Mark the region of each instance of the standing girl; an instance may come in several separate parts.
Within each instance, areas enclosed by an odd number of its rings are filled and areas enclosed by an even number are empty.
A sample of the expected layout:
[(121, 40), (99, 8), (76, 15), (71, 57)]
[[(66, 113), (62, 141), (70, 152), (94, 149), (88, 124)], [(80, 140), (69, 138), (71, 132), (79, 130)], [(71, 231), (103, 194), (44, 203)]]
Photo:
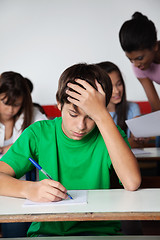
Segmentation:
[(141, 13), (139, 12), (135, 12), (132, 17), (132, 19), (125, 22), (122, 26), (119, 33), (119, 37), (121, 46), (129, 60), (131, 61), (134, 73), (142, 85), (146, 94), (147, 98), (151, 105), (152, 111), (160, 110), (160, 102), (159, 97), (155, 88), (153, 82), (160, 84), (160, 43), (157, 39), (157, 32), (154, 23)]

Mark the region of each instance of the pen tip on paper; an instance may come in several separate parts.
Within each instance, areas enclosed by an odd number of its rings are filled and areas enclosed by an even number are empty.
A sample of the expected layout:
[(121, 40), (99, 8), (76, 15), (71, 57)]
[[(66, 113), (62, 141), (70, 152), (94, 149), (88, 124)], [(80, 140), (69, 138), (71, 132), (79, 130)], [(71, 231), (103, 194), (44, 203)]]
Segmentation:
[(67, 194), (70, 199), (73, 199), (68, 193)]

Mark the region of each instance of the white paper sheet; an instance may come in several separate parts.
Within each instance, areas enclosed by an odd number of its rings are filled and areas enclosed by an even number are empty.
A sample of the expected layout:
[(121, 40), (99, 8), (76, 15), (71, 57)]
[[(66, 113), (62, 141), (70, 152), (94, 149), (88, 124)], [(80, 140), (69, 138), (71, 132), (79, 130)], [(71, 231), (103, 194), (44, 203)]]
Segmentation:
[(68, 198), (68, 199), (56, 202), (34, 202), (27, 199), (25, 201), (23, 205), (23, 207), (34, 206), (43, 206), (56, 205), (54, 206), (59, 205), (68, 205), (83, 204), (87, 204), (87, 199), (88, 191), (86, 190), (71, 190), (67, 192), (72, 196), (73, 199)]
[(160, 136), (160, 110), (152, 113), (151, 113), (135, 118), (128, 120), (125, 121), (130, 130), (134, 136), (138, 138), (141, 137), (147, 137)]
[(143, 154), (151, 154), (151, 152), (143, 150), (144, 149), (137, 148), (133, 148), (131, 149), (134, 155)]

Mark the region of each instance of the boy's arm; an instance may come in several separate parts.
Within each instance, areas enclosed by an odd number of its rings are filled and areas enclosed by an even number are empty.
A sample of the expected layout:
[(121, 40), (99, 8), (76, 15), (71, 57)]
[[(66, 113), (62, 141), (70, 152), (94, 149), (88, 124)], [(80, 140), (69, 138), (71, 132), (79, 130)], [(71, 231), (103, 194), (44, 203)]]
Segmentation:
[(69, 95), (68, 100), (82, 109), (88, 116), (94, 120), (96, 124), (99, 129), (104, 140), (107, 148), (114, 168), (117, 174), (125, 189), (130, 190), (136, 190), (140, 185), (141, 181), (141, 177), (140, 172), (137, 161), (135, 157), (130, 149), (122, 137), (117, 128), (112, 118), (106, 108), (105, 103), (105, 94), (100, 84), (96, 81), (98, 92), (89, 84), (85, 81), (77, 79), (76, 82), (80, 83), (85, 89), (81, 88), (81, 87), (74, 84), (69, 83), (68, 86), (76, 91), (76, 92), (71, 91), (67, 90), (67, 94)]
[(67, 191), (65, 187), (58, 182), (49, 179), (45, 179), (41, 181), (37, 182), (19, 180), (15, 178), (15, 173), (14, 171), (7, 163), (0, 161), (0, 195), (7, 196), (15, 197), (26, 198), (33, 201), (43, 202), (54, 201), (60, 201), (60, 200), (68, 198), (68, 196), (66, 193)]
[(140, 172), (137, 161), (135, 157), (130, 149), (122, 137), (117, 128), (112, 118), (108, 112), (104, 110), (104, 111), (100, 113), (99, 118), (96, 122), (96, 124), (98, 127), (106, 144), (112, 163), (115, 170), (117, 174), (125, 189), (130, 190), (135, 190), (140, 186), (141, 180)]

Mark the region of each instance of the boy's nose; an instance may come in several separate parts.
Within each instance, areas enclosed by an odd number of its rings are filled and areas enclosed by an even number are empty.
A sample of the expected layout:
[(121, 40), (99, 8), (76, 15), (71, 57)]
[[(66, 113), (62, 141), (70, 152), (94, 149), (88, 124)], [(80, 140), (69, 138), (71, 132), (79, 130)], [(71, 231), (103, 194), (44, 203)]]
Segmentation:
[(86, 124), (84, 119), (83, 119), (79, 121), (78, 126), (79, 131), (80, 130), (84, 130), (86, 128)]

